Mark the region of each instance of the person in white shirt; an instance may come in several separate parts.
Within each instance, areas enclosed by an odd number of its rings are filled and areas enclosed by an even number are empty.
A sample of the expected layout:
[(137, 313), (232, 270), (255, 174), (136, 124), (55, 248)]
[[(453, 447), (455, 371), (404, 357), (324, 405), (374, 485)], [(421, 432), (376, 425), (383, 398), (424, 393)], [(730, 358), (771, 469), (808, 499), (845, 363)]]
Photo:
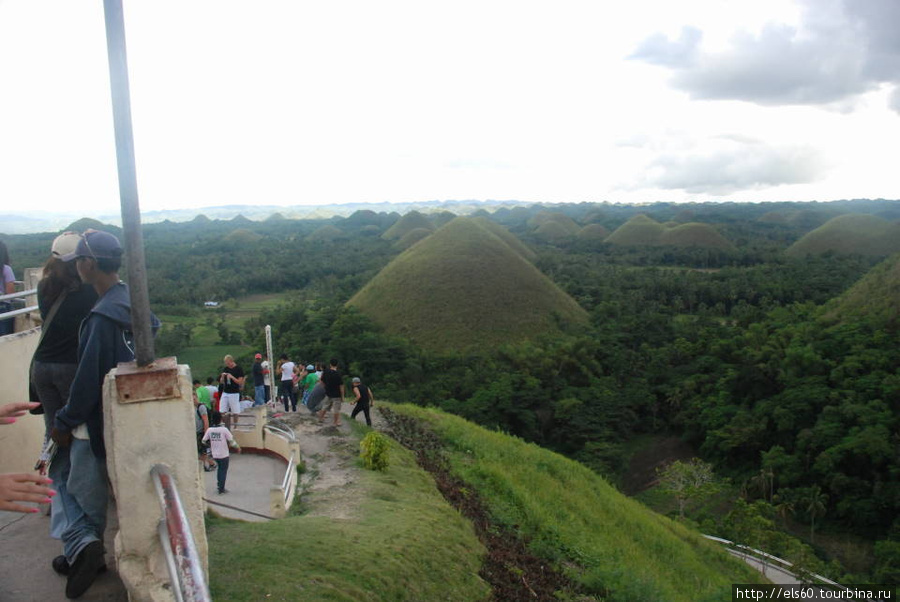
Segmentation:
[(235, 449), (236, 453), (241, 453), (241, 449), (235, 440), (231, 432), (225, 427), (221, 425), (222, 417), (221, 413), (217, 411), (212, 411), (210, 418), (213, 426), (208, 429), (202, 439), (203, 443), (209, 442), (212, 455), (217, 464), (217, 486), (219, 495), (228, 493), (225, 487), (230, 458), (229, 449), (229, 445)]
[(297, 398), (293, 391), (294, 376), (297, 369), (295, 363), (289, 360), (287, 354), (282, 354), (278, 365), (278, 369), (281, 373), (281, 378), (279, 391), (279, 395), (286, 412), (290, 411), (291, 406), (296, 413)]

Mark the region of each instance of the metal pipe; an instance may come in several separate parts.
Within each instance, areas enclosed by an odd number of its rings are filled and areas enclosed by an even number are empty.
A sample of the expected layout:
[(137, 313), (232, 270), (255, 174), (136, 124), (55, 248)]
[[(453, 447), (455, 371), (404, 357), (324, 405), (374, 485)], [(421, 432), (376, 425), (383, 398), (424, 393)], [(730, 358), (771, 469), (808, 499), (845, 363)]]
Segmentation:
[(25, 291), (17, 292), (9, 294), (0, 295), (0, 301), (18, 298), (22, 298), (27, 296), (32, 295), (37, 293), (37, 289), (35, 288)]
[(39, 310), (39, 306), (29, 306), (31, 307), (20, 308), (22, 309), (13, 310), (0, 314), (0, 319), (4, 319), (13, 317), (19, 315), (28, 313)]
[(207, 602), (212, 600), (199, 555), (174, 479), (166, 466), (157, 463), (151, 470), (151, 474), (165, 519), (167, 540), (163, 545), (169, 548), (174, 560), (171, 566), (175, 573), (170, 575), (174, 589), (176, 585), (181, 591), (183, 598), (186, 602)]
[(122, 0), (104, 0), (106, 33), (116, 149), (121, 211), (123, 224), (127, 275), (130, 290), (132, 325), (135, 343), (135, 355), (138, 367), (149, 366), (155, 358), (150, 318), (149, 298), (138, 197), (131, 112)]

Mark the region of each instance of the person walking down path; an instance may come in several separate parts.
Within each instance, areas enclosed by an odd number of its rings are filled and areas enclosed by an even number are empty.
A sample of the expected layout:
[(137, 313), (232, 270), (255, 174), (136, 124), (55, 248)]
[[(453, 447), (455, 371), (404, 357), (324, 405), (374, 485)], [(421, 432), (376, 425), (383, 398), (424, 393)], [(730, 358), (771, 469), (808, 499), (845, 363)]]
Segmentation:
[[(193, 400), (195, 408), (195, 426), (198, 457), (202, 464), (205, 472), (209, 472), (216, 468), (216, 463), (211, 459), (208, 448), (202, 440), (206, 432), (210, 428), (209, 416), (210, 412), (206, 406), (200, 401), (196, 392), (193, 396)], [(198, 389), (205, 389), (205, 387), (201, 387)]]
[(306, 371), (306, 374), (300, 383), (300, 387), (303, 391), (302, 396), (302, 404), (308, 407), (311, 393), (316, 384), (319, 380), (319, 376), (315, 373), (314, 365), (310, 364), (305, 367)]
[(241, 453), (241, 449), (228, 429), (221, 425), (222, 419), (221, 413), (214, 411), (210, 414), (212, 425), (206, 432), (200, 440), (204, 443), (209, 442), (213, 458), (217, 465), (217, 490), (220, 495), (229, 493), (225, 487), (230, 458), (229, 445), (235, 449), (236, 453)]
[(370, 428), (372, 424), (370, 413), (370, 406), (374, 405), (375, 401), (371, 389), (361, 382), (359, 377), (352, 378), (352, 386), (355, 396), (355, 400), (351, 403), (355, 406), (351, 414), (351, 419), (355, 420), (358, 413), (363, 412), (365, 416), (366, 423)]
[(318, 415), (320, 422), (324, 421), (326, 413), (330, 410), (333, 412), (333, 426), (340, 426), (340, 413), (344, 392), (343, 378), (341, 374), (338, 370), (338, 360), (332, 357), (329, 368), (324, 371), (320, 377), (325, 389), (325, 399)]
[(208, 410), (212, 410), (212, 399), (208, 387), (202, 385), (198, 379), (194, 379), (193, 384), (195, 391), (194, 393), (200, 403), (204, 405)]

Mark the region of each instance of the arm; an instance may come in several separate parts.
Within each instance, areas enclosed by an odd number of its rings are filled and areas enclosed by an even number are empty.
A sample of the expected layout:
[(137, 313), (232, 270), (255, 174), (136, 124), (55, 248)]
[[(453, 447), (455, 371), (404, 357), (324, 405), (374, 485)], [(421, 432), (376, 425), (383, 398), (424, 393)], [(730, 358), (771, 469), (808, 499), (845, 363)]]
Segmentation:
[(375, 403), (374, 395), (372, 390), (370, 386), (368, 389), (369, 395), (369, 401), (370, 405), (374, 405)]
[(234, 438), (230, 430), (226, 430), (226, 438), (229, 444), (232, 448), (236, 450), (236, 453), (241, 453), (241, 448)]
[(71, 437), (71, 431), (88, 420), (102, 404), (102, 384), (107, 372), (115, 366), (116, 326), (105, 317), (92, 315), (83, 330), (80, 345), (79, 361), (75, 376), (72, 382), (67, 403), (57, 414), (51, 436), (60, 446), (67, 446)]

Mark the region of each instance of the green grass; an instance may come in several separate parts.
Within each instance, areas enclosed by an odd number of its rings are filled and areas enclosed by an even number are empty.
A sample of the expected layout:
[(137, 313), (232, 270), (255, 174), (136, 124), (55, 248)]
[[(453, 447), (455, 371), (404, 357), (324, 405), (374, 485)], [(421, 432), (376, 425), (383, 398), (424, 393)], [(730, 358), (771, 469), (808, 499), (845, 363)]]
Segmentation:
[(685, 526), (653, 512), (638, 502), (619, 493), (598, 475), (582, 465), (532, 444), (473, 425), (458, 417), (436, 411), (405, 405), (391, 407), (397, 411), (426, 421), (445, 441), (453, 470), (480, 493), (497, 522), (515, 529), (528, 541), (533, 552), (555, 563), (591, 594), (607, 596), (610, 600), (731, 600), (731, 583), (765, 582), (761, 575)]
[(857, 254), (877, 256), (888, 255), (900, 251), (900, 222), (892, 222), (876, 216), (863, 214), (848, 214), (833, 218), (814, 230), (808, 233), (785, 251), (789, 256), (800, 257), (825, 253), (830, 251), (841, 254)]
[(426, 349), (441, 350), (496, 346), (503, 343), (525, 339), (558, 330), (557, 315), (563, 323), (586, 324), (587, 314), (577, 303), (498, 235), (471, 218), (457, 218), (398, 256), (349, 301), (391, 333), (407, 337)]
[[(486, 600), (491, 588), (477, 575), (484, 550), (469, 523), (443, 500), (430, 476), (417, 467), (411, 453), (391, 441), (391, 465), (385, 473), (361, 470), (353, 487), (361, 487), (363, 496), (355, 518), (338, 520), (319, 516), (295, 516), (267, 523), (247, 523), (217, 518), (208, 519), (211, 594), (216, 601), (299, 600), (458, 600), (463, 601)], [(336, 494), (328, 503), (342, 504), (342, 494)]]
[(626, 246), (656, 246), (660, 245), (680, 247), (689, 247), (712, 248), (724, 250), (735, 250), (734, 245), (725, 238), (710, 224), (692, 222), (669, 227), (656, 221), (645, 215), (641, 214), (632, 218), (607, 237), (605, 242)]

